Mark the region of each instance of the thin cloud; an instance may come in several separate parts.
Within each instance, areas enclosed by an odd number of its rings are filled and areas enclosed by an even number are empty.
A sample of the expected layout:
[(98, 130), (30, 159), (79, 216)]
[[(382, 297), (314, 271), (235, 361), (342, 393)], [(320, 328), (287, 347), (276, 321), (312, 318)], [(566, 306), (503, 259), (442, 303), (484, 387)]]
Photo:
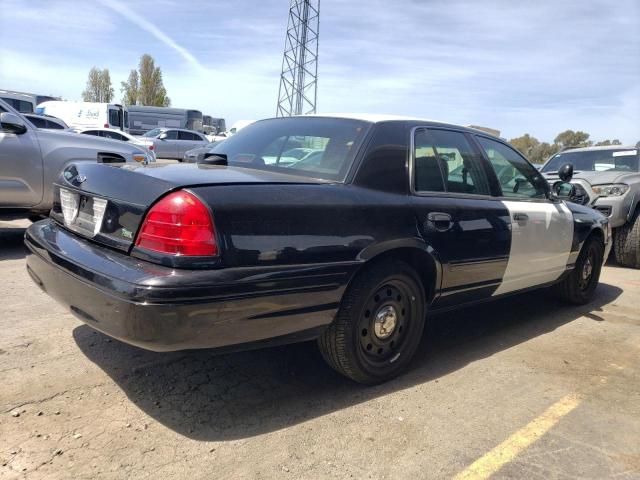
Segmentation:
[(99, 0), (103, 5), (117, 13), (149, 33), (155, 37), (163, 43), (177, 52), (189, 63), (198, 69), (205, 70), (205, 67), (188, 50), (177, 43), (160, 29), (155, 25), (133, 11), (118, 0)]

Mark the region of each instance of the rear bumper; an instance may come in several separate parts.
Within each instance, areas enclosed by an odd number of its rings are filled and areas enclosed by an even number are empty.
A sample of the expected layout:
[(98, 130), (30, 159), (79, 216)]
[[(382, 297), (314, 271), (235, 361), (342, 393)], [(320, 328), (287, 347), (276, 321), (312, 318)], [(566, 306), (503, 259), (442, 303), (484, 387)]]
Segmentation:
[(120, 340), (149, 350), (160, 351), (222, 347), (243, 348), (255, 343), (286, 343), (314, 338), (333, 319), (346, 284), (357, 265), (353, 264), (236, 268), (212, 270), (179, 270), (148, 263), (95, 244), (70, 233), (49, 219), (32, 225), (25, 234), (25, 243), (28, 248), (27, 269), (32, 278), (47, 294), (68, 307), (75, 316), (95, 329)]

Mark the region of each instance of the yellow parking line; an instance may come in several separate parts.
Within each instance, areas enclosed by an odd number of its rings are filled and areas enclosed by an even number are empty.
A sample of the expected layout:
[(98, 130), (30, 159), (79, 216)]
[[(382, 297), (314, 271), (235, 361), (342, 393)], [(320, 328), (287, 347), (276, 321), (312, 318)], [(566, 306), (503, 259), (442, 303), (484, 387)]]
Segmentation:
[(453, 478), (457, 480), (472, 480), (487, 479), (505, 465), (510, 462), (519, 454), (547, 432), (565, 416), (577, 407), (581, 401), (581, 396), (574, 394), (569, 394), (551, 406), (539, 416), (476, 461)]

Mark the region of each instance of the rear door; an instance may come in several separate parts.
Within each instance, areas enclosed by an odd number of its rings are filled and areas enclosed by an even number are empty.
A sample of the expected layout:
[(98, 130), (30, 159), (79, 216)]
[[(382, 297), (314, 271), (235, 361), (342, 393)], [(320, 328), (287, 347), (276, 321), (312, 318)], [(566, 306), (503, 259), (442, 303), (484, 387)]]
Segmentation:
[(500, 294), (532, 287), (554, 281), (566, 270), (573, 239), (573, 215), (563, 202), (554, 202), (549, 199), (547, 185), (541, 174), (531, 165), (513, 148), (496, 140), (479, 135), (475, 137), (496, 175), (501, 189), (501, 201), (509, 211), (509, 219), (511, 231), (511, 244), (508, 263), (502, 283), (494, 294)]
[(185, 152), (194, 148), (201, 145), (202, 142), (199, 136), (191, 132), (183, 131), (178, 131), (177, 152), (177, 156), (182, 159), (185, 153)]
[(436, 305), (444, 307), (481, 299), (491, 296), (499, 286), (507, 266), (510, 241), (508, 210), (493, 194), (495, 187), (491, 184), (486, 165), (477, 146), (465, 133), (451, 130), (418, 127), (412, 131), (411, 163), (412, 201), (417, 218), (417, 225), (427, 244), (432, 248), (442, 265), (442, 280), (440, 297), (436, 301)]

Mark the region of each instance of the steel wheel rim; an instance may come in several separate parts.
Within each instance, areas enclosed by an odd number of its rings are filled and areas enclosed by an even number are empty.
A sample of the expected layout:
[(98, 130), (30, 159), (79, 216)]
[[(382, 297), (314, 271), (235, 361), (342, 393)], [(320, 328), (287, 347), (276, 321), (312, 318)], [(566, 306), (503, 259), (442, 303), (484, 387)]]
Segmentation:
[(596, 262), (594, 250), (590, 249), (581, 267), (579, 274), (578, 286), (582, 291), (587, 290), (590, 286), (594, 277), (594, 273)]
[(368, 299), (361, 313), (358, 325), (358, 343), (361, 359), (371, 366), (382, 366), (394, 362), (400, 355), (409, 338), (413, 325), (415, 294), (409, 286), (400, 281), (388, 281), (381, 285)]

